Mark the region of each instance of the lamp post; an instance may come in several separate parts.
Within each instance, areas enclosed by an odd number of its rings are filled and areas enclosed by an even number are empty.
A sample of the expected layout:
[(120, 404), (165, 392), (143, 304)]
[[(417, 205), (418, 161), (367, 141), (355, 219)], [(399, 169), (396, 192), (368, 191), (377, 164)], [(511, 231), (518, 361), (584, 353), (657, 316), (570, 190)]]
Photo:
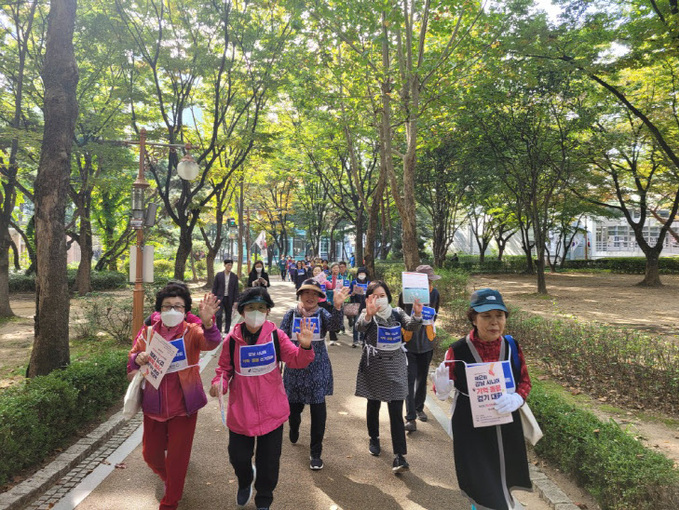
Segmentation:
[[(139, 141), (127, 141), (126, 144), (139, 145), (140, 150), (138, 175), (132, 186), (131, 199), (132, 214), (130, 223), (132, 228), (136, 230), (136, 256), (135, 277), (133, 295), (133, 307), (132, 330), (133, 338), (142, 327), (143, 323), (143, 303), (144, 299), (143, 270), (144, 226), (152, 226), (153, 220), (146, 217), (145, 200), (145, 190), (150, 186), (144, 176), (147, 146), (169, 148), (172, 152), (179, 148), (187, 151), (191, 149), (191, 144), (170, 144), (146, 142), (146, 130), (141, 128)], [(177, 173), (183, 180), (192, 180), (196, 178), (199, 172), (199, 166), (191, 156), (187, 153), (177, 165)]]

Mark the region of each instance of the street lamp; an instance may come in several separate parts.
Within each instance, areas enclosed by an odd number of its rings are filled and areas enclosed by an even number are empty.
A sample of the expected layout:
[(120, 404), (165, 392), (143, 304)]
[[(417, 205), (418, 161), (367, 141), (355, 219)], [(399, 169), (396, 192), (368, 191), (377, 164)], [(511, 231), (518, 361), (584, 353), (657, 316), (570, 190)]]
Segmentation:
[[(132, 212), (130, 224), (132, 228), (136, 230), (136, 257), (133, 301), (132, 336), (136, 335), (143, 325), (143, 303), (144, 297), (143, 274), (144, 226), (153, 226), (153, 219), (147, 213), (145, 206), (145, 190), (149, 187), (149, 183), (145, 180), (144, 174), (147, 146), (169, 148), (172, 152), (179, 148), (187, 151), (191, 149), (191, 144), (170, 144), (146, 142), (146, 130), (141, 128), (139, 141), (129, 141), (125, 144), (139, 145), (140, 150), (138, 175), (132, 186), (131, 199), (131, 206)], [(177, 166), (177, 173), (183, 180), (192, 180), (196, 178), (199, 172), (199, 166), (191, 156), (186, 154)]]

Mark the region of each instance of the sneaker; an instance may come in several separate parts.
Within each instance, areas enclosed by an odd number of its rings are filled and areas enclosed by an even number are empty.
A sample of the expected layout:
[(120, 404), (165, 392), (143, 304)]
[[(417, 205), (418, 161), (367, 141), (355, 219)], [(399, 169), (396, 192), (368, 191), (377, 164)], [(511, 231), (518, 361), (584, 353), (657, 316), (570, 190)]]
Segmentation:
[(369, 448), (369, 453), (374, 456), (379, 456), (381, 452), (381, 450), (379, 438), (372, 438), (370, 439)]
[(404, 427), (406, 432), (413, 432), (417, 430), (417, 425), (415, 420), (409, 420), (405, 422), (405, 427)]
[(403, 455), (397, 454), (394, 459), (392, 467), (392, 471), (396, 474), (409, 470), (409, 465)]
[(246, 506), (252, 498), (253, 492), (253, 488), (255, 483), (256, 477), (256, 469), (254, 465), (252, 467), (253, 474), (253, 478), (250, 485), (244, 488), (239, 488), (237, 492), (236, 499), (237, 506), (242, 507)]
[(310, 457), (310, 469), (313, 470), (321, 470), (324, 466), (322, 459), (320, 457), (314, 458), (316, 457)]
[(417, 417), (420, 421), (425, 422), (429, 421), (428, 420), (428, 418), (427, 413), (426, 415), (424, 411), (417, 411)]
[(352, 348), (356, 348), (358, 347), (358, 343), (352, 343)]
[(292, 426), (290, 426), (289, 435), (290, 442), (293, 444), (296, 444), (299, 438), (299, 428), (295, 428)]

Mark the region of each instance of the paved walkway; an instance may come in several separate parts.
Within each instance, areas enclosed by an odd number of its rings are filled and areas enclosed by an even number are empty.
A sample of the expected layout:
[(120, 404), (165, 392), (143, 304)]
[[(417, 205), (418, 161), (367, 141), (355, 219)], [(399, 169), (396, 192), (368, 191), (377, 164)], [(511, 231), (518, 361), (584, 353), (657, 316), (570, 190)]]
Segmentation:
[[(418, 422), (418, 430), (408, 436), (408, 459), (412, 470), (396, 477), (391, 471), (392, 460), (387, 409), (383, 406), (381, 421), (383, 452), (380, 457), (369, 456), (365, 419), (365, 400), (354, 396), (355, 378), (361, 350), (352, 348), (350, 335), (340, 335), (340, 346), (329, 346), (335, 381), (335, 395), (328, 398), (328, 420), (323, 456), (325, 468), (313, 473), (309, 468), (309, 413), (304, 412), (299, 443), (292, 445), (287, 439), (287, 425), (285, 431), (279, 484), (274, 494), (273, 508), (303, 510), (312, 509), (354, 510), (375, 509), (468, 509), (469, 505), (459, 492), (455, 479), (451, 440), (448, 434), (448, 403), (440, 403), (430, 395), (426, 404), (430, 420), (425, 423)], [(110, 437), (91, 450), (87, 457), (67, 469), (53, 486), (45, 483), (48, 476), (55, 478), (56, 469), (53, 465), (51, 473), (39, 473), (11, 491), (32, 503), (21, 504), (8, 493), (0, 495), (0, 508), (23, 508), (33, 510), (117, 510), (121, 509), (156, 510), (163, 488), (160, 481), (143, 462), (141, 451), (141, 415), (126, 423), (117, 415), (100, 427), (101, 433)], [(236, 480), (227, 455), (227, 433), (221, 422), (216, 398), (211, 400), (200, 413), (181, 509), (235, 509)], [(533, 493), (518, 492), (516, 496), (529, 510), (572, 510), (577, 509), (554, 484), (538, 471), (531, 472), (537, 490)], [(294, 304), (294, 293), (291, 284), (276, 281), (272, 285), (271, 292), (277, 305), (273, 311), (273, 320), (279, 322), (286, 309)], [(206, 392), (214, 372), (216, 358), (215, 353), (206, 356), (201, 363)], [(89, 437), (84, 440), (91, 445), (98, 439)], [(70, 448), (64, 455), (73, 456)]]

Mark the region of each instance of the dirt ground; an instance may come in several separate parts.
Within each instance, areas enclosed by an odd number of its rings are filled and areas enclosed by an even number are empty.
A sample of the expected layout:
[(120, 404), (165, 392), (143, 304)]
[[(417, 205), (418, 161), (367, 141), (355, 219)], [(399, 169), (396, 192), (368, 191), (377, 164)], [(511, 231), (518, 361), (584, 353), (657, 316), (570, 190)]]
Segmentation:
[(660, 277), (664, 286), (657, 288), (640, 287), (636, 285), (642, 278), (638, 275), (560, 273), (554, 274), (547, 273), (546, 277), (548, 296), (537, 295), (536, 276), (522, 275), (480, 275), (470, 278), (471, 289), (487, 287), (495, 288), (501, 292), (507, 304), (544, 317), (550, 316), (573, 317), (584, 321), (605, 323), (641, 330), (679, 340), (679, 275), (667, 275)]

